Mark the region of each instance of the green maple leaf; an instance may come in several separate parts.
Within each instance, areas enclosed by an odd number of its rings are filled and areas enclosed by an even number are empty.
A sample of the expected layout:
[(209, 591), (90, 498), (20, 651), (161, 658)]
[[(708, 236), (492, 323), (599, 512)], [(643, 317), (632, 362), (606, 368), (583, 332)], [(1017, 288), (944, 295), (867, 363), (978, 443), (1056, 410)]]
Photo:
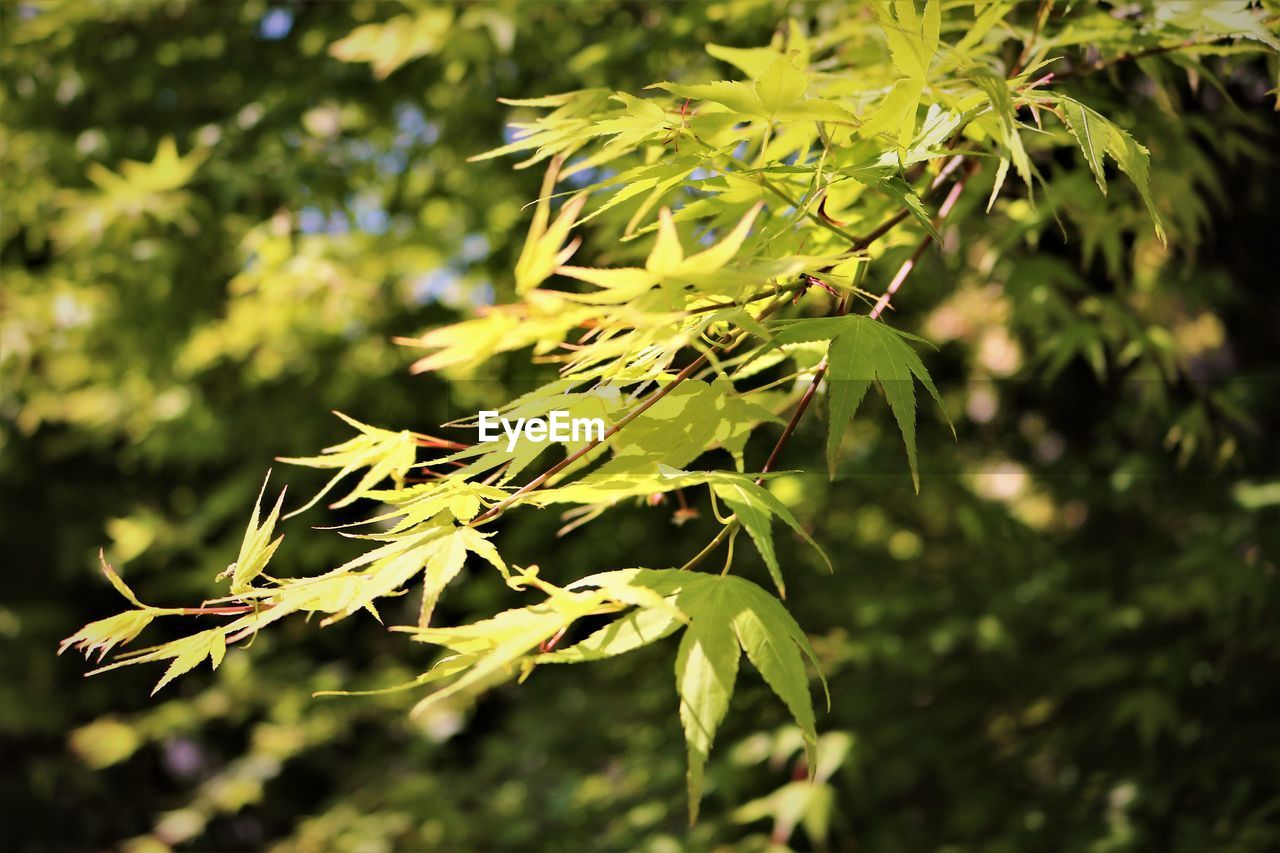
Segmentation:
[(246, 529), (236, 561), (226, 570), (231, 578), (230, 590), (234, 595), (246, 591), (254, 579), (262, 573), (283, 539), (283, 535), (272, 539), (275, 526), (279, 519), (286, 491), (282, 489), (273, 508), (265, 520), (259, 523), (263, 498), (270, 472), (261, 487), (252, 517)]
[(906, 340), (920, 340), (867, 317), (850, 315), (842, 317), (783, 321), (772, 324), (776, 345), (822, 340), (831, 340), (827, 353), (830, 418), (827, 446), (829, 475), (834, 478), (840, 442), (847, 423), (853, 416), (873, 381), (879, 383), (902, 434), (916, 491), (919, 487), (915, 431), (915, 382), (919, 381), (941, 407), (941, 398), (924, 365)]
[(651, 590), (628, 584), (629, 574), (625, 572), (603, 574), (586, 590), (582, 582), (569, 588), (560, 588), (540, 580), (533, 566), (508, 581), (512, 587), (535, 586), (549, 596), (544, 602), (527, 607), (503, 611), (488, 619), (464, 626), (448, 628), (406, 627), (396, 629), (412, 633), (415, 640), (447, 647), (453, 654), (439, 663), (447, 668), (438, 675), (434, 669), (404, 687), (457, 674), (456, 680), (421, 700), (415, 710), (416, 714), (449, 696), (461, 694), (471, 695), (514, 674), (521, 665), (531, 668), (536, 659), (529, 657), (539, 646), (583, 616), (615, 612), (628, 605), (675, 611)]
[(1104, 156), (1110, 156), (1124, 173), (1133, 181), (1151, 216), (1156, 233), (1162, 243), (1166, 241), (1166, 235), (1150, 190), (1150, 159), (1148, 150), (1130, 135), (1094, 110), (1073, 99), (1064, 96), (1059, 99), (1065, 124), (1077, 141), (1101, 191), (1105, 195), (1108, 189), (1104, 166)]
[(803, 733), (811, 767), (816, 734), (814, 714), (801, 652), (817, 661), (802, 631), (778, 600), (753, 583), (736, 577), (669, 571), (660, 575), (675, 575), (680, 588), (673, 601), (691, 621), (680, 642), (675, 668), (676, 685), (680, 700), (680, 715), (688, 750), (688, 788), (691, 821), (696, 819), (703, 786), (704, 769), (718, 729), (733, 694), (741, 651), (745, 654), (770, 687), (786, 705)]
[(940, 39), (941, 13), (941, 3), (936, 0), (925, 0), (923, 16), (916, 10), (914, 0), (895, 0), (891, 3), (887, 2), (876, 4), (875, 9), (895, 66), (902, 73), (913, 79), (924, 80), (927, 76), (930, 64), (937, 52)]
[(327, 625), (345, 618), (362, 609), (373, 611), (374, 599), (392, 594), (421, 572), (423, 576), (423, 596), (419, 620), (424, 629), (441, 592), (460, 572), (468, 553), (473, 553), (494, 566), (505, 578), (508, 573), (507, 566), (486, 536), (471, 527), (454, 525), (439, 519), (404, 532), (361, 536), (386, 543), (334, 570), (335, 576), (360, 569), (357, 586), (339, 609), (321, 623)]
[(170, 665), (152, 691), (153, 695), (177, 677), (190, 671), (207, 658), (215, 670), (225, 657), (227, 626), (216, 628), (212, 628), (178, 640), (148, 649), (141, 650), (128, 659), (107, 665), (92, 671), (90, 675), (105, 672), (130, 665), (171, 659)]
[(775, 495), (746, 476), (718, 472), (716, 476), (709, 479), (715, 494), (728, 505), (756, 545), (777, 588), (780, 596), (785, 597), (786, 592), (779, 562), (773, 544), (772, 521), (775, 516), (780, 519), (817, 551), (831, 572), (832, 568), (830, 559), (789, 510)]
[(342, 443), (324, 449), (320, 455), (312, 457), (279, 457), (278, 461), (306, 467), (340, 469), (309, 502), (285, 516), (287, 518), (298, 515), (316, 504), (342, 479), (361, 469), (367, 469), (356, 485), (346, 496), (331, 504), (332, 509), (350, 505), (383, 479), (392, 478), (398, 485), (416, 462), (415, 444), (412, 434), (406, 430), (395, 431), (380, 429), (360, 422), (336, 411), (338, 417), (359, 431), (359, 435)]
[(816, 723), (804, 662), (805, 656), (817, 666), (817, 658), (805, 635), (779, 600), (757, 585), (741, 578), (682, 571), (636, 569), (591, 575), (568, 588), (596, 587), (616, 590), (623, 586), (653, 590), (673, 605), (673, 609), (637, 608), (574, 646), (538, 657), (540, 662), (579, 662), (616, 656), (668, 636), (687, 622), (678, 650), (675, 668), (676, 687), (680, 700), (680, 717), (688, 749), (688, 783), (690, 818), (696, 820), (703, 787), (705, 766), (734, 690), (742, 652), (787, 707), (803, 734), (810, 767), (815, 766), (812, 753), (816, 740)]

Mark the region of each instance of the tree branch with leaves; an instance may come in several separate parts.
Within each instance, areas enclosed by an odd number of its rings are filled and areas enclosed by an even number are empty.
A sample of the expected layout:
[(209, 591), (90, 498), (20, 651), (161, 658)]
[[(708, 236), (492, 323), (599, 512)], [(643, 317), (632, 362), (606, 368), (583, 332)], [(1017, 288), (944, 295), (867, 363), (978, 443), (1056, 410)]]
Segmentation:
[[(1186, 33), (1205, 29), (1243, 50), (1276, 50), (1274, 28), (1253, 8), (1204, 20), (1159, 12), (1111, 20), (1107, 43), (1064, 69), (1063, 53), (1078, 52), (1091, 10), (1010, 4), (895, 1), (860, 7), (828, 31), (811, 34), (795, 20), (769, 46), (746, 49), (710, 45), (708, 51), (736, 71), (736, 80), (657, 82), (640, 94), (590, 89), (507, 103), (517, 112), (514, 140), (479, 157), (522, 156), (517, 169), (545, 165), (546, 176), (512, 280), (512, 301), (402, 343), (427, 350), (413, 370), (466, 378), (506, 354), (527, 350), (555, 371), (546, 383), (501, 407), (507, 417), (540, 417), (557, 410), (608, 422), (603, 439), (562, 442), (560, 459), (534, 475), (544, 444), (466, 444), (344, 419), (357, 434), (313, 457), (281, 461), (335, 471), (331, 480), (295, 516), (346, 484), (332, 508), (364, 501), (379, 508), (339, 533), (371, 544), (363, 555), (309, 578), (271, 576), (284, 494), (262, 520), (260, 496), (223, 595), (194, 609), (144, 606), (106, 563), (106, 575), (134, 608), (82, 628), (63, 644), (103, 654), (132, 640), (158, 616), (230, 617), (189, 637), (126, 655), (96, 672), (136, 663), (169, 661), (157, 690), (207, 659), (217, 668), (228, 648), (292, 613), (320, 613), (325, 626), (419, 588), (418, 623), (392, 628), (442, 651), (435, 665), (401, 688), (429, 690), (418, 708), (529, 676), (542, 664), (598, 661), (640, 649), (681, 631), (674, 665), (680, 718), (688, 748), (690, 815), (696, 818), (706, 762), (730, 703), (743, 653), (787, 708), (812, 752), (818, 736), (809, 680), (821, 677), (818, 656), (784, 604), (786, 584), (773, 539), (777, 520), (818, 549), (811, 532), (769, 488), (790, 440), (817, 399), (826, 400), (828, 476), (838, 474), (850, 424), (873, 387), (886, 399), (918, 492), (916, 386), (944, 401), (917, 349), (923, 342), (887, 317), (929, 248), (985, 211), (961, 204), (961, 193), (991, 164), (988, 210), (1002, 193), (1051, 193), (1041, 169), (1069, 152), (1107, 194), (1109, 163), (1129, 177), (1161, 240), (1166, 232), (1147, 147), (1068, 88), (1076, 68), (1098, 69), (1201, 44)], [(627, 502), (700, 492), (723, 525), (712, 540), (679, 568), (555, 567), (558, 586), (534, 566), (512, 566), (502, 554), (500, 520), (517, 510), (569, 505), (577, 526)], [(470, 562), (494, 570), (467, 583), (500, 582), (536, 597), (534, 602), (464, 626), (432, 625), (436, 602)], [(755, 544), (777, 595), (734, 572), (739, 530)], [(748, 466), (747, 441), (782, 425), (781, 434), (759, 467)], [(878, 294), (863, 288), (914, 244)], [(582, 619), (600, 627), (565, 647), (560, 640)], [(705, 560), (727, 541), (729, 555), (720, 571), (704, 570)], [(1023, 186), (1006, 187), (1011, 170)]]

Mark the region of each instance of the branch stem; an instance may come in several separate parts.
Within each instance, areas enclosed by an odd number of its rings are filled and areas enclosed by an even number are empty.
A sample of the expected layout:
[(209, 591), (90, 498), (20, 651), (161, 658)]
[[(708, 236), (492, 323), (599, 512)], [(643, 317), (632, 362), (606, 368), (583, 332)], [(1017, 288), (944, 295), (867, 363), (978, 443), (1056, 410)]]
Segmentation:
[[(904, 262), (868, 315), (872, 319), (878, 319), (889, 304), (891, 299), (909, 276), (922, 255), (933, 239), (931, 235), (926, 234), (909, 259)], [(965, 186), (969, 173), (967, 173), (954, 184), (940, 208), (935, 219), (935, 227), (943, 222), (951, 212)]]
[[(855, 252), (866, 248), (878, 240), (909, 216), (910, 212), (908, 208), (904, 207), (864, 236), (855, 239), (853, 246)], [(931, 183), (926, 193), (926, 197), (936, 191), (960, 166), (964, 161), (964, 155), (958, 154), (950, 158)]]
[(241, 615), (254, 612), (255, 605), (232, 605), (228, 606), (200, 607), (186, 607), (173, 609), (180, 615)]
[(724, 542), (740, 524), (739, 518), (735, 517), (723, 526), (719, 532), (701, 551), (678, 569), (682, 571), (692, 570), (700, 564)]
[[(1210, 39), (1202, 39), (1190, 38), (1180, 41), (1152, 47), (1143, 50), (1125, 53), (1105, 60), (1100, 58), (1091, 63), (1066, 69), (1056, 75), (1058, 79), (1076, 76), (1085, 76), (1119, 64), (1149, 57), (1196, 47), (1206, 47), (1220, 45), (1238, 36), (1229, 36)], [(1262, 21), (1264, 25), (1274, 22), (1278, 16), (1273, 16)]]
[(1054, 0), (1042, 0), (1036, 16), (1033, 29), (1014, 65), (1008, 76), (1012, 78), (1017, 77), (1028, 61), (1035, 43), (1046, 20), (1051, 13)]
[(764, 475), (772, 471), (781, 453), (811, 402), (816, 390), (824, 377), (829, 366), (825, 356), (817, 368), (809, 384), (797, 405), (796, 409), (779, 438), (761, 470), (761, 475), (756, 481), (756, 485), (764, 483)]

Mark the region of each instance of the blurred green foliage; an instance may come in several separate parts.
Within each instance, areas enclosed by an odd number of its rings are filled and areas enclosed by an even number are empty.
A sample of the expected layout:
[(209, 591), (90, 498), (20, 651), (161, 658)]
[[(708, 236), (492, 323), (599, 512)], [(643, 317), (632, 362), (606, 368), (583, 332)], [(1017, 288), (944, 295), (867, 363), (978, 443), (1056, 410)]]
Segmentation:
[[(80, 662), (52, 656), (57, 640), (115, 607), (115, 593), (93, 573), (99, 545), (146, 600), (178, 605), (215, 594), (270, 458), (306, 455), (347, 435), (328, 410), (427, 432), (484, 398), (500, 402), (534, 375), (516, 358), (488, 386), (408, 375), (415, 354), (390, 342), (508, 296), (539, 174), (466, 158), (500, 144), (513, 110), (495, 101), (598, 85), (633, 92), (656, 80), (711, 80), (729, 73), (704, 45), (761, 46), (790, 14), (822, 33), (858, 10), (844, 3), (652, 3), (4, 2), (0, 7), (3, 191), (0, 202), (3, 536), (13, 563), (0, 604), (0, 729), (7, 842), (19, 849), (186, 845), (201, 849), (704, 849), (719, 846), (861, 849), (1274, 849), (1280, 842), (1278, 510), (1280, 399), (1274, 337), (1280, 318), (1272, 258), (1278, 190), (1275, 56), (1145, 57), (1071, 83), (1152, 149), (1152, 186), (1171, 235), (1167, 249), (1151, 235), (1140, 197), (1117, 180), (1105, 205), (1080, 158), (1041, 162), (1054, 190), (1032, 207), (1023, 192), (1008, 190), (985, 219), (976, 193), (940, 252), (927, 254), (895, 321), (942, 344), (929, 362), (960, 434), (920, 429), (921, 494), (888, 458), (898, 439), (884, 411), (854, 422), (842, 478), (790, 475), (771, 485), (835, 558), (833, 576), (800, 540), (777, 542), (791, 582), (788, 606), (813, 639), (833, 693), (813, 783), (796, 772), (800, 738), (761, 681), (745, 678), (720, 734), (700, 823), (686, 828), (683, 750), (669, 681), (673, 649), (658, 646), (603, 667), (545, 668), (527, 682), (411, 720), (412, 696), (313, 700), (312, 690), (381, 686), (411, 677), (429, 662), (366, 618), (319, 630), (296, 619), (147, 701), (154, 673), (129, 671), (84, 682)], [(605, 562), (675, 565), (715, 529), (708, 518), (672, 528), (670, 507), (620, 509), (608, 526), (587, 526), (554, 551), (578, 575)], [(336, 536), (307, 536), (298, 526), (277, 558), (283, 573), (313, 573), (357, 552)], [(511, 559), (545, 553), (560, 520), (547, 511), (511, 519), (503, 535)], [(505, 590), (462, 584), (438, 609), (446, 624), (484, 617), (508, 602)], [(787, 465), (820, 472), (824, 429), (811, 424), (799, 434)], [(286, 472), (303, 493), (323, 483), (323, 472)]]

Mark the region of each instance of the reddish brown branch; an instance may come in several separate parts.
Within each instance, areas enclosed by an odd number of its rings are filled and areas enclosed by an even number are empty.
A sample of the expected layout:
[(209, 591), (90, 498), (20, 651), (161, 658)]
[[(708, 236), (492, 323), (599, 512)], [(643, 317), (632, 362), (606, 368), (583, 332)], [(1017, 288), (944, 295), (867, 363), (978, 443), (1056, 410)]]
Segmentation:
[[(932, 235), (926, 234), (910, 258), (904, 262), (869, 314), (872, 319), (877, 319), (889, 305), (891, 299), (913, 270), (925, 250), (932, 241)], [(971, 172), (966, 172), (952, 187), (947, 197), (939, 209), (935, 222), (935, 230), (943, 223), (950, 213), (963, 190)]]
[(810, 383), (797, 405), (796, 409), (779, 438), (761, 470), (761, 475), (756, 481), (756, 485), (764, 483), (764, 475), (772, 471), (781, 453), (810, 404), (813, 397), (827, 370), (827, 361), (825, 357), (815, 371)]
[[(1206, 39), (1189, 38), (1178, 42), (1160, 45), (1138, 51), (1130, 52), (1107, 59), (1099, 58), (1093, 62), (1064, 70), (1057, 74), (1059, 79), (1075, 76), (1085, 76), (1119, 64), (1145, 58), (1195, 47), (1207, 47), (1222, 44), (1238, 37), (1229, 36), (1224, 38)], [(1278, 18), (1274, 16), (1262, 21), (1265, 25), (1273, 22)]]
[(1042, 0), (1035, 19), (1033, 30), (1016, 61), (1009, 75), (1012, 78), (1017, 77), (1030, 57), (1032, 50), (1044, 23), (1051, 12), (1054, 0)]
[[(910, 214), (910, 210), (904, 207), (866, 235), (858, 238), (853, 245), (854, 250), (865, 249), (907, 218)], [(940, 188), (964, 161), (964, 155), (956, 154), (948, 161), (933, 180), (925, 194), (927, 197)]]
[(184, 608), (176, 608), (181, 615), (242, 615), (255, 611), (255, 605), (231, 605), (229, 606), (202, 607)]

